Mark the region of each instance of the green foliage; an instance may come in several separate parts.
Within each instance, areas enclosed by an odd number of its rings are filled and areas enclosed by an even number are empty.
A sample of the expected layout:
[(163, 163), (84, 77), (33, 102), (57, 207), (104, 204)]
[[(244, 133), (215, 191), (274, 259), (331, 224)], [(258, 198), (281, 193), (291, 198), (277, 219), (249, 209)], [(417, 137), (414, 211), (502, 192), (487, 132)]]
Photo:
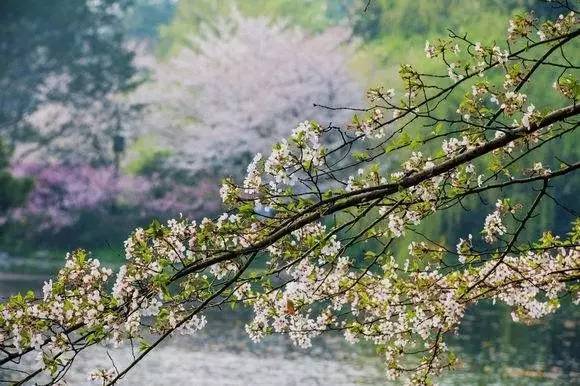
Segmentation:
[(25, 178), (15, 178), (8, 169), (9, 165), (10, 152), (7, 146), (0, 140), (0, 216), (9, 209), (21, 205), (26, 198), (27, 194), (31, 189), (33, 184), (32, 180)]
[(128, 10), (128, 14), (124, 19), (125, 27), (129, 36), (148, 39), (156, 40), (158, 36), (158, 26), (167, 23), (172, 19), (175, 7), (174, 1), (170, 0), (134, 0), (134, 5)]
[[(457, 29), (461, 32), (469, 31), (475, 34), (485, 31), (487, 36), (490, 32), (500, 38), (504, 32), (505, 28), (497, 29), (489, 23), (504, 23), (506, 15), (521, 7), (527, 7), (536, 1), (516, 0), (486, 0), (475, 2), (468, 2), (456, 0), (411, 1), (399, 0), (372, 0), (366, 12), (355, 12), (354, 32), (366, 40), (376, 40), (385, 38), (391, 41), (400, 41), (433, 35), (446, 34), (446, 28)], [(400, 38), (394, 40), (395, 36)]]
[(129, 173), (135, 175), (151, 176), (153, 174), (162, 170), (165, 161), (171, 154), (170, 150), (158, 148), (151, 137), (141, 137), (131, 145), (131, 146), (128, 150), (132, 157), (124, 168)]
[(182, 0), (178, 4), (173, 18), (169, 24), (160, 28), (160, 36), (159, 53), (164, 57), (175, 55), (182, 47), (191, 47), (190, 37), (199, 33), (205, 28), (211, 28), (223, 16), (227, 15), (235, 10), (246, 16), (255, 17), (265, 17), (272, 20), (283, 20), (291, 26), (298, 26), (313, 32), (320, 32), (344, 19), (351, 8), (352, 0), (303, 0), (299, 1), (293, 0), (255, 0), (251, 1), (235, 0)]

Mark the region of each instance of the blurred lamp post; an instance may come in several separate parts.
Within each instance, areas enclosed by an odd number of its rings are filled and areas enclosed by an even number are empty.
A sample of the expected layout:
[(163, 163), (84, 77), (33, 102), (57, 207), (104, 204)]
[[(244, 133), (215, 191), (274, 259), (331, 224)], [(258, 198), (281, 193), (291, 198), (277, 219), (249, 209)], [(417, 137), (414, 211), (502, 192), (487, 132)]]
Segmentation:
[(120, 166), (120, 161), (121, 155), (125, 149), (125, 139), (122, 133), (122, 126), (119, 112), (117, 109), (116, 116), (116, 127), (115, 134), (113, 138), (114, 167), (115, 177), (118, 177)]

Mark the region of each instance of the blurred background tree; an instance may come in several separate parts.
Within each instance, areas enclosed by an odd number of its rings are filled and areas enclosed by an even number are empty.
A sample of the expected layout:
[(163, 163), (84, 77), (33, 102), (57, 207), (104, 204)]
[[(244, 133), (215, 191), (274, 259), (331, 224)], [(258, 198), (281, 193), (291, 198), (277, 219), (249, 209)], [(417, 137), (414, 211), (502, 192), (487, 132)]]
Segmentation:
[(309, 118), (323, 123), (344, 124), (352, 112), (345, 110), (335, 110), (313, 107), (315, 103), (327, 106), (357, 107), (361, 105), (362, 89), (353, 78), (348, 64), (355, 46), (346, 43), (351, 30), (337, 26), (311, 36), (299, 28), (268, 20), (264, 17), (247, 17), (235, 10), (210, 24), (203, 24), (196, 35), (186, 35), (188, 43), (169, 59), (160, 61), (150, 56), (141, 58), (151, 72), (151, 81), (143, 85), (134, 95), (139, 103), (149, 106), (134, 136), (157, 138), (156, 143), (171, 152), (171, 169), (189, 170), (190, 174), (216, 175), (220, 178), (229, 175), (241, 175), (256, 152), (267, 150), (275, 139), (284, 137), (297, 122)]
[[(79, 142), (87, 146), (83, 148), (84, 156), (98, 155), (102, 158), (110, 153), (110, 135), (104, 135), (103, 131), (111, 130), (115, 124), (113, 116), (119, 109), (113, 98), (115, 94), (129, 91), (135, 84), (134, 77), (133, 52), (126, 47), (121, 21), (130, 2), (113, 0), (77, 1), (58, 0), (49, 2), (38, 0), (7, 0), (0, 4), (0, 101), (0, 133), (17, 157), (24, 157), (36, 152), (60, 158), (79, 150)], [(72, 137), (76, 139), (73, 143), (66, 140)]]

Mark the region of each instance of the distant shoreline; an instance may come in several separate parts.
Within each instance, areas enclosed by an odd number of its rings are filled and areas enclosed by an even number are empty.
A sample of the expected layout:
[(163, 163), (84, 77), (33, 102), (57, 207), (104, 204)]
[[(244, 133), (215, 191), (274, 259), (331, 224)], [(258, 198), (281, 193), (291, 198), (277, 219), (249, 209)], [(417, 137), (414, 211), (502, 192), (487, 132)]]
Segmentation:
[(0, 281), (17, 281), (28, 280), (32, 281), (36, 279), (40, 280), (44, 280), (48, 276), (38, 273), (39, 274), (29, 273), (7, 272), (0, 272)]

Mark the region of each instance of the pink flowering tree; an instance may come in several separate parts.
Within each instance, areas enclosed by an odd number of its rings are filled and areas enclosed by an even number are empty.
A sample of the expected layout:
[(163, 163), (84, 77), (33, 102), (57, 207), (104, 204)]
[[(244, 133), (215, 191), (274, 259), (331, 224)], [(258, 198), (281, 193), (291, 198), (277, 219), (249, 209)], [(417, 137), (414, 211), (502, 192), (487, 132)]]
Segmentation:
[(92, 166), (87, 164), (73, 165), (58, 163), (41, 164), (37, 163), (21, 163), (12, 168), (14, 176), (31, 178), (34, 182), (33, 187), (21, 206), (10, 210), (5, 221), (24, 224), (34, 224), (34, 232), (57, 232), (68, 227), (74, 227), (80, 216), (87, 212), (100, 213), (103, 218), (115, 207), (130, 209), (122, 214), (131, 217), (135, 223), (138, 219), (180, 214), (192, 215), (199, 212), (212, 213), (217, 209), (213, 200), (208, 200), (210, 190), (206, 181), (201, 181), (194, 186), (169, 181), (156, 174), (149, 176), (134, 176), (118, 173), (113, 166)]
[(34, 219), (39, 231), (44, 231), (48, 228), (56, 229), (72, 224), (75, 220), (75, 215), (82, 210), (96, 210), (106, 202), (111, 202), (117, 191), (114, 177), (111, 168), (96, 168), (86, 165), (71, 167), (62, 165), (19, 164), (14, 170), (15, 175), (34, 178), (35, 184), (26, 201), (24, 206), (13, 211), (12, 218), (21, 221)]
[(166, 62), (159, 62), (149, 57), (141, 56), (139, 63), (151, 70), (152, 82), (143, 86), (134, 97), (137, 102), (150, 106), (138, 130), (139, 134), (154, 134), (164, 146), (175, 151), (174, 165), (196, 172), (219, 168), (224, 176), (223, 165), (232, 174), (240, 174), (239, 161), (247, 162), (255, 152), (268, 150), (273, 141), (289, 135), (289, 128), (296, 122), (307, 118), (337, 124), (344, 124), (350, 115), (349, 111), (327, 109), (313, 106), (317, 104), (339, 107), (356, 107), (361, 103), (362, 91), (349, 73), (348, 62), (354, 47), (346, 42), (350, 32), (345, 28), (333, 28), (312, 37), (298, 29), (271, 22), (264, 18), (247, 18), (234, 11), (230, 15), (202, 28), (199, 34), (191, 37), (190, 46)]
[[(314, 121), (304, 121), (268, 152), (256, 155), (239, 184), (228, 178), (219, 190), (227, 211), (217, 218), (196, 221), (182, 217), (135, 230), (125, 242), (126, 264), (116, 273), (100, 265), (99, 260), (82, 249), (71, 253), (57, 276), (46, 282), (41, 295), (14, 296), (2, 305), (0, 324), (1, 365), (11, 369), (28, 356), (40, 359), (34, 367), (21, 367), (12, 375), (19, 384), (47, 377), (54, 383), (65, 380), (78, 352), (106, 342), (138, 344), (138, 353), (130, 366), (95, 369), (89, 377), (105, 385), (114, 384), (163, 341), (178, 334), (194, 334), (206, 325), (205, 314), (213, 309), (228, 310), (225, 305), (238, 304), (254, 311), (245, 329), (255, 343), (270, 334), (287, 334), (297, 346), (309, 348), (317, 335), (338, 331), (352, 344), (365, 340), (380, 349), (388, 378), (406, 378), (411, 384), (424, 385), (459, 362), (447, 343), (449, 336), (457, 332), (467, 309), (483, 301), (507, 305), (515, 322), (528, 323), (557, 311), (563, 302), (580, 303), (580, 220), (572, 218), (568, 234), (555, 235), (547, 223), (537, 235), (525, 231), (553, 194), (553, 182), (574, 176), (580, 165), (576, 159), (536, 159), (538, 148), (559, 138), (570, 138), (578, 124), (578, 84), (574, 56), (580, 32), (575, 14), (569, 10), (556, 20), (540, 21), (528, 13), (510, 20), (506, 45), (454, 35), (426, 44), (426, 55), (440, 65), (440, 72), (426, 73), (407, 64), (400, 68), (401, 85), (369, 90), (369, 107), (343, 127), (321, 125)], [(486, 193), (502, 190), (504, 198), (487, 205), (487, 215), (474, 219), (474, 227), (462, 229), (463, 237), (445, 243), (424, 224), (461, 207), (465, 200), (480, 200), (484, 206)], [(555, 89), (541, 91), (561, 96), (548, 104), (529, 98), (538, 76), (553, 76)], [(519, 200), (509, 198), (511, 189), (524, 185), (530, 194)], [(448, 108), (452, 94), (460, 96), (461, 104)], [(405, 253), (395, 253), (395, 245), (403, 245)]]

